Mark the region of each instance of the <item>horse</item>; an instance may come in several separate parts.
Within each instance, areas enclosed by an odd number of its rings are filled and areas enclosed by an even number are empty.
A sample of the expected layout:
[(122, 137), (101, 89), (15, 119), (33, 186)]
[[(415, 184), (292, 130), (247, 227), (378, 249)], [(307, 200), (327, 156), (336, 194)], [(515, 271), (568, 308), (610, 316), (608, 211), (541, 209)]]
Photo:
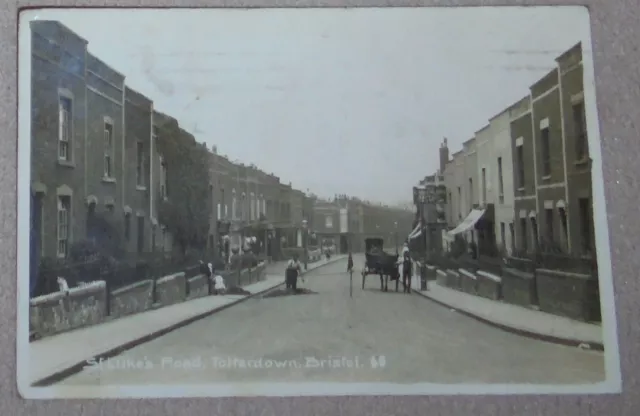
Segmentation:
[(385, 253), (380, 260), (378, 269), (380, 278), (381, 291), (388, 291), (388, 284), (390, 276), (391, 280), (395, 280), (395, 291), (398, 292), (399, 290), (400, 274), (398, 268), (398, 254), (393, 255)]
[(397, 263), (398, 259), (398, 255), (392, 255), (383, 251), (373, 254), (371, 253), (367, 253), (366, 268), (362, 273), (363, 280), (362, 281), (362, 288), (364, 289), (366, 275), (370, 273), (373, 274), (378, 274), (380, 278), (381, 291), (388, 291), (388, 286), (389, 278), (396, 281), (396, 293), (398, 290), (400, 276)]

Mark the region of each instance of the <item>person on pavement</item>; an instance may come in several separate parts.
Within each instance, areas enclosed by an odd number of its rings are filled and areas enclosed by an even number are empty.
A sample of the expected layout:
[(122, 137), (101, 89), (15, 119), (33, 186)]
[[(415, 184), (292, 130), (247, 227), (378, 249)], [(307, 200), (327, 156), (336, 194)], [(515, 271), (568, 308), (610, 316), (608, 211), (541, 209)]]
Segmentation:
[(220, 274), (216, 274), (214, 269), (213, 268), (211, 263), (208, 264), (208, 265), (211, 271), (211, 274), (216, 276), (213, 279), (214, 285), (214, 289), (213, 291), (214, 295), (224, 295), (226, 292), (226, 286), (224, 280), (224, 279)]
[(347, 272), (351, 272), (353, 269), (354, 264), (353, 261), (352, 253), (350, 252), (349, 251), (348, 258)]
[(293, 291), (297, 291), (297, 279), (302, 270), (301, 265), (298, 259), (298, 255), (294, 254), (291, 260), (287, 264), (285, 275), (285, 281), (287, 289), (293, 289)]
[(212, 276), (210, 267), (211, 263), (208, 264), (208, 265), (203, 262), (205, 261), (200, 260), (199, 265), (199, 270), (200, 274), (202, 274), (209, 278)]
[(409, 251), (404, 253), (404, 257), (402, 265), (403, 268), (402, 275), (404, 290), (405, 293), (411, 293), (412, 268), (412, 262)]

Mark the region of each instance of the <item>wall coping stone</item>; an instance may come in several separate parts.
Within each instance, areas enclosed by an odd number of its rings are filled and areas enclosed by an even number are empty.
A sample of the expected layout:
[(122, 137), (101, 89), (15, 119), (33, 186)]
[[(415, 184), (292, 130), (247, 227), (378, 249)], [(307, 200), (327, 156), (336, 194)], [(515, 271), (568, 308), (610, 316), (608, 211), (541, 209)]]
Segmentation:
[(177, 273), (165, 276), (158, 279), (157, 278), (156, 284), (165, 283), (178, 278), (186, 276), (184, 272), (180, 272), (178, 273)]
[(477, 278), (473, 273), (468, 271), (464, 269), (458, 269), (459, 273), (474, 280), (477, 280)]
[(513, 268), (506, 267), (508, 268), (503, 269), (516, 277), (524, 279), (532, 279), (534, 278), (534, 274), (530, 272), (526, 272)]
[(187, 279), (189, 283), (205, 278), (207, 277), (203, 274), (199, 274), (197, 275)]
[(113, 295), (119, 295), (120, 293), (124, 293), (136, 288), (146, 285), (152, 284), (154, 280), (150, 279), (146, 279), (146, 280), (141, 281), (122, 287), (115, 290), (110, 293)]
[(446, 276), (447, 274), (446, 272), (439, 269), (438, 270), (437, 268), (436, 273), (441, 275), (443, 276)]
[(580, 273), (570, 272), (560, 270), (556, 270), (541, 268), (539, 268), (535, 271), (551, 275), (556, 277), (565, 278), (576, 278), (581, 279), (588, 280), (592, 279), (592, 275)]
[(447, 269), (447, 273), (450, 273), (458, 277), (461, 275), (456, 271), (452, 269)]
[(501, 284), (502, 278), (494, 274), (486, 272), (480, 270), (476, 272), (478, 275), (494, 281)]
[(82, 295), (86, 293), (93, 292), (106, 289), (106, 281), (95, 281), (81, 286), (70, 288), (68, 291), (69, 296), (73, 297)]
[(30, 306), (38, 306), (41, 304), (47, 303), (53, 301), (60, 300), (66, 297), (68, 293), (59, 291), (37, 297), (30, 299)]

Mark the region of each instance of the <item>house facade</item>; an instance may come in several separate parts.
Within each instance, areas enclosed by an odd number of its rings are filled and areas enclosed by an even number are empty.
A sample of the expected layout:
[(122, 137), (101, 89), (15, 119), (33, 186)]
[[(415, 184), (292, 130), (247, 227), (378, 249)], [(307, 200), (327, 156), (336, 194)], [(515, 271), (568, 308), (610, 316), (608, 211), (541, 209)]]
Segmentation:
[(515, 231), (519, 249), (530, 251), (536, 248), (559, 250), (578, 255), (592, 254), (595, 240), (593, 221), (591, 174), (584, 103), (582, 68), (581, 45), (577, 44), (556, 59), (556, 67), (532, 86), (530, 95), (511, 111), (516, 116), (511, 123), (515, 179), (515, 213), (520, 223)]
[(86, 77), (87, 67), (87, 41), (63, 26), (49, 21), (30, 21), (32, 36), (31, 68), (32, 72), (31, 95), (31, 146), (32, 239), (35, 258), (50, 257), (66, 258), (73, 242), (86, 237), (87, 199), (88, 193), (86, 137), (87, 133), (86, 113), (87, 89)]
[(522, 251), (528, 251), (532, 249), (537, 231), (535, 219), (537, 215), (537, 182), (534, 161), (534, 145), (533, 126), (530, 97), (528, 95), (516, 103), (509, 109), (510, 117), (510, 130), (513, 166), (515, 226), (515, 249)]
[(484, 157), (488, 172), (490, 190), (495, 206), (495, 233), (497, 246), (510, 254), (513, 250), (515, 239), (514, 193), (513, 182), (513, 166), (510, 127), (510, 112), (506, 110), (489, 119), (489, 133), (492, 143), (492, 153)]
[[(557, 59), (559, 78), (561, 112), (563, 123), (565, 166), (567, 189), (566, 200), (556, 202), (557, 215), (560, 220), (566, 218), (566, 227), (567, 231), (566, 248), (572, 253), (584, 255), (595, 255), (595, 234), (593, 220), (592, 176), (584, 97), (582, 50), (581, 44), (576, 44)], [(564, 233), (564, 225), (561, 221), (560, 227)]]

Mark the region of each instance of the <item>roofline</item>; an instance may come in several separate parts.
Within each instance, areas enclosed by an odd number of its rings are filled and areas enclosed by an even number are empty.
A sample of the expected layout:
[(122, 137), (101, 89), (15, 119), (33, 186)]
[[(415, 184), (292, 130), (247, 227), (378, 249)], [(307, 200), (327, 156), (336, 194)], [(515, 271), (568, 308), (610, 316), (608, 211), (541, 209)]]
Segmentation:
[(29, 22), (30, 27), (31, 27), (35, 24), (42, 23), (52, 23), (58, 26), (63, 28), (78, 38), (83, 42), (85, 46), (88, 45), (89, 41), (87, 39), (65, 25), (59, 21), (55, 20), (33, 20)]
[(582, 53), (582, 41), (579, 41), (568, 49), (563, 52), (557, 57), (555, 59), (556, 62), (559, 62), (565, 58), (573, 52), (580, 50)]
[(88, 50), (87, 49), (87, 54), (91, 56), (94, 59), (110, 69), (117, 74), (123, 78), (123, 84), (126, 77), (126, 75), (119, 71), (103, 60), (95, 55)]

